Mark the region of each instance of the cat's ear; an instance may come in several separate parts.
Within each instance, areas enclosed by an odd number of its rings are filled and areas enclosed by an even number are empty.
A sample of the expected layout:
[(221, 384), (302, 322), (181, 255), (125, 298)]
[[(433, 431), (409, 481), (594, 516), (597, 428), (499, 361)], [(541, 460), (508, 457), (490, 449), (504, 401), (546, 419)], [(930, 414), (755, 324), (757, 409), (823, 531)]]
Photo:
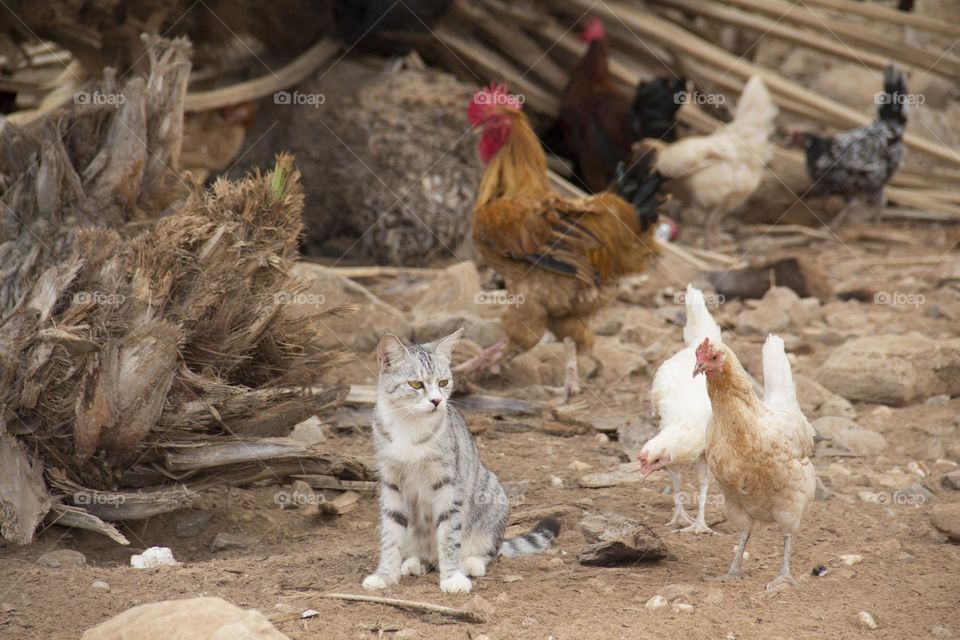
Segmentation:
[(435, 342), (433, 346), (433, 352), (437, 355), (441, 355), (449, 361), (455, 348), (460, 341), (465, 331), (465, 329), (461, 327), (453, 333)]
[(380, 367), (383, 370), (388, 369), (407, 353), (406, 348), (395, 334), (388, 333), (381, 337), (377, 347), (377, 356)]

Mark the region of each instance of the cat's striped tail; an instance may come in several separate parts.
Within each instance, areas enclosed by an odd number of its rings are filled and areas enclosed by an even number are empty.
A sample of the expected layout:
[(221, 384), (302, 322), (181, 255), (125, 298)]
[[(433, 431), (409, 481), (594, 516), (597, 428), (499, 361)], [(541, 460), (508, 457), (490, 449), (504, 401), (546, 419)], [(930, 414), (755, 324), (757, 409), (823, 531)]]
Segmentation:
[(521, 536), (504, 540), (499, 551), (500, 556), (509, 557), (539, 554), (550, 548), (560, 532), (560, 522), (554, 518), (548, 517), (539, 521), (532, 531)]

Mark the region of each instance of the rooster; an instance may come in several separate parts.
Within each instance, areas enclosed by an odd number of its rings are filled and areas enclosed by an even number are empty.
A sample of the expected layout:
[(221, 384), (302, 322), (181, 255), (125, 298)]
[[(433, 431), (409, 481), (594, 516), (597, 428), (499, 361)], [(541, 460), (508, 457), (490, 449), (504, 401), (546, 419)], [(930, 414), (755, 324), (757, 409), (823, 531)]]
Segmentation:
[(676, 114), (683, 102), (685, 80), (681, 78), (659, 78), (639, 84), (632, 101), (615, 83), (608, 70), (608, 45), (600, 19), (591, 17), (579, 38), (589, 44), (588, 50), (573, 70), (562, 97), (558, 118), (558, 128), (562, 137), (562, 148), (575, 158), (580, 179), (594, 193), (609, 189), (617, 165), (630, 159), (632, 143), (645, 138), (675, 139)]
[[(508, 95), (503, 85), (476, 91), (466, 114), (471, 125), (481, 130), (477, 153), (485, 165), (472, 218), (472, 240), (479, 254), (504, 278), (508, 292), (524, 303), (508, 307), (502, 321), (512, 349), (529, 349), (538, 343), (547, 330), (566, 343), (569, 352), (590, 351), (596, 337), (589, 327), (590, 318), (614, 296), (614, 285), (620, 276), (642, 271), (659, 250), (653, 234), (657, 217), (659, 176), (651, 170), (645, 178), (620, 187), (627, 200), (610, 192), (582, 198), (562, 198), (551, 189), (547, 172), (546, 157), (521, 108), (519, 97)], [(576, 365), (568, 369), (565, 387), (568, 395), (578, 391)]]
[(723, 216), (745, 202), (759, 186), (767, 163), (772, 159), (774, 148), (770, 140), (778, 110), (764, 84), (758, 76), (754, 76), (746, 84), (738, 102), (733, 121), (709, 135), (688, 137), (671, 144), (656, 140), (645, 140), (634, 145), (635, 158), (651, 153), (656, 156), (654, 167), (665, 179), (681, 180), (693, 205), (706, 212), (705, 229), (705, 242), (709, 247), (713, 244), (721, 225)]
[(845, 197), (847, 204), (833, 220), (832, 227), (837, 228), (850, 212), (852, 204), (858, 196), (865, 195), (875, 211), (875, 222), (879, 221), (885, 201), (884, 187), (901, 165), (904, 155), (903, 135), (907, 119), (905, 99), (907, 89), (904, 73), (897, 67), (889, 62), (884, 69), (884, 90), (877, 94), (877, 118), (867, 126), (826, 137), (811, 133), (794, 134), (794, 141), (802, 144), (805, 150), (807, 171), (816, 191)]
[(704, 373), (713, 414), (712, 421), (707, 431), (707, 463), (724, 496), (723, 512), (740, 534), (734, 559), (728, 571), (721, 579), (740, 579), (744, 551), (755, 521), (775, 522), (784, 534), (783, 562), (779, 576), (766, 585), (769, 590), (783, 583), (798, 584), (789, 572), (792, 541), (804, 514), (815, 496), (816, 474), (811, 458), (815, 432), (803, 414), (798, 403), (790, 365), (785, 353), (783, 340), (771, 334), (763, 346), (764, 397), (761, 402), (755, 393), (750, 378), (732, 351), (724, 344), (715, 344), (706, 337), (697, 349), (694, 376)]
[[(638, 456), (641, 472), (645, 475), (662, 468), (666, 470), (673, 482), (674, 514), (668, 525), (689, 524), (679, 532), (706, 533), (712, 532), (705, 522), (705, 509), (709, 478), (707, 464), (704, 455), (707, 428), (711, 418), (711, 406), (704, 377), (690, 377), (691, 368), (696, 364), (696, 347), (707, 337), (715, 343), (721, 342), (721, 330), (710, 314), (702, 292), (688, 284), (685, 299), (687, 320), (683, 331), (685, 347), (662, 364), (655, 374), (651, 389), (651, 397), (654, 408), (660, 417), (660, 432), (644, 445)], [(681, 496), (679, 477), (672, 466), (696, 461), (699, 484), (699, 503), (696, 521), (691, 519), (684, 508)]]

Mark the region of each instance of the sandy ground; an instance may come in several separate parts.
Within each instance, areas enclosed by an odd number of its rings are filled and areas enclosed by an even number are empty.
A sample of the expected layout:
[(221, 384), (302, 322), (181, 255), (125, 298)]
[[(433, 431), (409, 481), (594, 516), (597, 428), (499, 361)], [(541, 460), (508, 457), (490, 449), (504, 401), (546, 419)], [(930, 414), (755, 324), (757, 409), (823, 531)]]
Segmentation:
[[(880, 455), (855, 458), (819, 444), (815, 462), (830, 495), (814, 503), (795, 543), (793, 567), (801, 586), (767, 593), (763, 587), (778, 571), (782, 543), (776, 529), (762, 528), (750, 542), (745, 581), (732, 584), (706, 581), (727, 568), (735, 538), (711, 496), (708, 517), (718, 534), (702, 536), (672, 533), (665, 525), (673, 509), (666, 476), (657, 473), (643, 482), (603, 489), (581, 489), (574, 460), (600, 472), (621, 463), (622, 446), (592, 433), (563, 438), (539, 431), (543, 417), (495, 421), (478, 437), (483, 459), (505, 481), (528, 481), (529, 489), (513, 506), (515, 511), (563, 505), (568, 511), (556, 549), (543, 556), (497, 562), (469, 595), (441, 595), (435, 575), (405, 579), (385, 595), (460, 607), (480, 595), (493, 610), (486, 624), (454, 623), (377, 605), (347, 603), (323, 598), (329, 592), (361, 593), (360, 580), (377, 564), (376, 497), (367, 493), (354, 512), (326, 520), (274, 504), (278, 484), (208, 491), (197, 506), (212, 513), (211, 525), (195, 538), (176, 538), (177, 513), (123, 528), (133, 543), (128, 550), (89, 533), (52, 527), (26, 548), (0, 548), (0, 638), (76, 638), (86, 629), (130, 607), (164, 599), (216, 595), (263, 612), (290, 638), (391, 638), (399, 630), (413, 629), (417, 638), (691, 638), (735, 638), (739, 639), (960, 637), (960, 546), (947, 543), (931, 526), (928, 513), (934, 504), (960, 501), (960, 493), (940, 488), (940, 477), (958, 457), (960, 398), (942, 404), (920, 403), (890, 410), (857, 403), (858, 422), (885, 435), (888, 445)], [(920, 226), (915, 232), (924, 248), (868, 241), (846, 243), (815, 241), (805, 249), (818, 255), (836, 288), (866, 286), (924, 293), (924, 304), (902, 307), (854, 302), (867, 320), (862, 330), (901, 333), (918, 329), (936, 337), (958, 337), (958, 292), (932, 275), (945, 265), (862, 267), (863, 259), (924, 254), (938, 257), (956, 240), (948, 233)], [(668, 542), (672, 559), (615, 569), (580, 566), (576, 557), (585, 542), (576, 526), (583, 512), (614, 512), (649, 523)], [(584, 392), (591, 420), (647, 414), (651, 371), (645, 369), (614, 384), (587, 381)], [(915, 461), (926, 470), (926, 477), (915, 476), (933, 495), (907, 502), (866, 503), (856, 496), (863, 489), (893, 495), (883, 480)], [(801, 339), (795, 355), (797, 373), (812, 375), (836, 346), (805, 339), (807, 326), (789, 329)], [(183, 567), (140, 571), (128, 568), (130, 554), (153, 545), (170, 546)], [(328, 446), (364, 457), (373, 453), (366, 433), (332, 431)], [(62, 547), (85, 553), (86, 566), (54, 569), (35, 564), (41, 554)], [(249, 549), (211, 552), (207, 546), (218, 532), (244, 533), (256, 540)], [(692, 611), (650, 610), (643, 605), (657, 593), (694, 605)], [(370, 353), (338, 374), (346, 380), (369, 383)], [(869, 632), (857, 624), (859, 611), (872, 612), (880, 627)], [(693, 505), (694, 470), (684, 470), (686, 499)], [(860, 554), (863, 562), (844, 567), (838, 556)], [(620, 314), (633, 305), (619, 300), (607, 313)], [(665, 286), (655, 275), (646, 285), (652, 292)], [(320, 612), (314, 619), (298, 619), (306, 608)], [(109, 592), (91, 587), (94, 580), (109, 582)], [(819, 564), (829, 569), (823, 577), (810, 576)], [(664, 324), (678, 342), (681, 330)], [(551, 486), (550, 476), (561, 478), (563, 486)], [(720, 320), (731, 320), (721, 307)], [(753, 241), (742, 236), (739, 247)]]

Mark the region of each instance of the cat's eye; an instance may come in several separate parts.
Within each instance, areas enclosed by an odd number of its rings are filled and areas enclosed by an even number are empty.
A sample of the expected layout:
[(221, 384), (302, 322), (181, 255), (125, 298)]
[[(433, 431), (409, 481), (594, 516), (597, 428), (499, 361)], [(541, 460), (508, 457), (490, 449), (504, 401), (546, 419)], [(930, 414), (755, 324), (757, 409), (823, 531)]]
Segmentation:
[(421, 381), (409, 381), (409, 383), (408, 383), (412, 388), (417, 390), (422, 389), (424, 385)]
[(437, 382), (439, 388), (440, 387), (446, 387), (449, 381), (446, 379), (442, 379)]

